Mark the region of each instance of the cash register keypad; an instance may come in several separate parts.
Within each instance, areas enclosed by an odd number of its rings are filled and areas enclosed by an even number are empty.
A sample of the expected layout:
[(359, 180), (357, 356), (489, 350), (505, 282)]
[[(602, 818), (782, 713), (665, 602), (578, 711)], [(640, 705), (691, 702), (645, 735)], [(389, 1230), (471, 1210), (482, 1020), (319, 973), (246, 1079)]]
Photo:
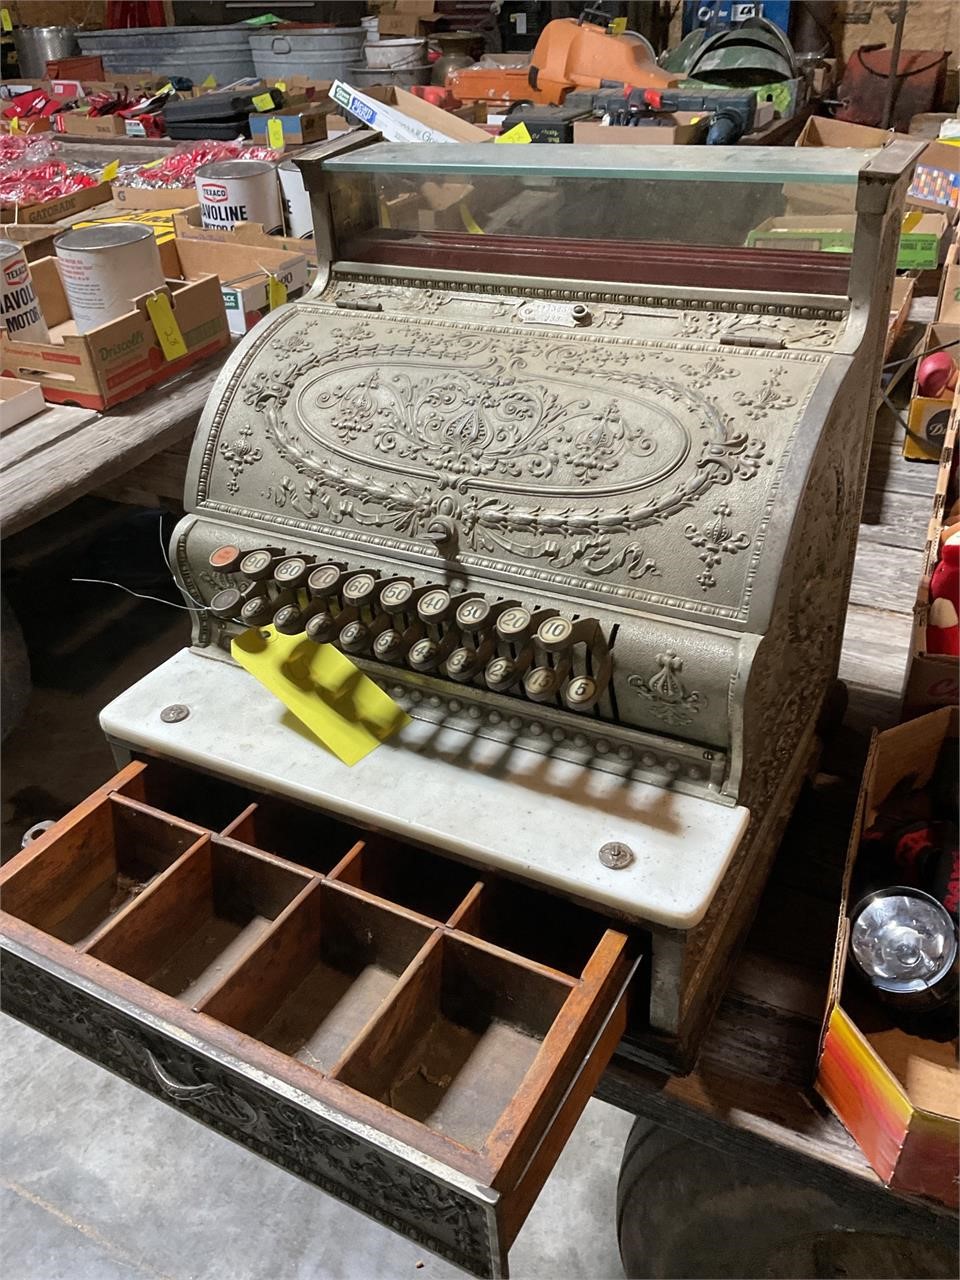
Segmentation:
[(456, 592), (436, 584), (418, 586), (406, 578), (383, 578), (376, 570), (353, 570), (341, 563), (317, 563), (310, 557), (288, 554), (273, 546), (243, 552), (226, 544), (215, 549), (209, 557), (210, 569), (237, 581), (215, 593), (208, 608), (215, 617), (247, 627), (272, 624), (284, 635), (304, 634), (315, 643), (333, 643), (345, 653), (422, 673), (434, 673), (461, 684), (478, 683), (490, 690), (582, 712), (590, 711), (607, 690), (611, 668), (609, 646), (597, 619), (563, 617), (555, 609), (529, 608), (516, 599), (491, 600), (474, 591)]

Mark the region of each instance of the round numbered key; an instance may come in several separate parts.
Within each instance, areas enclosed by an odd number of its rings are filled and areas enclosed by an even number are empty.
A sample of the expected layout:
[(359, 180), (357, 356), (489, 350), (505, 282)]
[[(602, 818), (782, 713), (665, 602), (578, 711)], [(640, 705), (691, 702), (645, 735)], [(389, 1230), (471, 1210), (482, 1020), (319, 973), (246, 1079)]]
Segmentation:
[(214, 616), (225, 619), (235, 617), (241, 607), (241, 595), (238, 589), (232, 588), (227, 588), (216, 593), (210, 602), (209, 609)]
[(307, 589), (314, 598), (323, 598), (334, 593), (339, 585), (343, 575), (341, 570), (335, 565), (327, 564), (313, 569), (307, 577)]
[(336, 623), (332, 614), (324, 611), (313, 615), (306, 622), (305, 630), (308, 638), (317, 643), (328, 643), (336, 632)]
[(393, 662), (399, 657), (402, 650), (402, 636), (397, 630), (389, 628), (380, 632), (374, 639), (372, 649), (374, 657), (383, 662)]
[(478, 668), (480, 660), (477, 651), (467, 646), (461, 646), (452, 651), (447, 658), (445, 664), (445, 669), (448, 676), (455, 681), (465, 681), (471, 678)]
[(273, 625), (278, 632), (285, 635), (293, 635), (298, 634), (304, 630), (304, 623), (301, 611), (296, 605), (287, 605), (280, 608), (273, 617)]
[(544, 649), (550, 652), (557, 651), (567, 646), (570, 642), (573, 631), (573, 624), (568, 619), (559, 616), (548, 618), (541, 623), (536, 633), (536, 639)]
[(564, 702), (571, 710), (580, 711), (588, 709), (594, 705), (598, 696), (598, 688), (596, 683), (591, 677), (579, 676), (570, 680), (563, 689), (562, 696)]
[(451, 598), (449, 592), (441, 588), (435, 588), (425, 593), (418, 601), (417, 610), (419, 617), (426, 622), (434, 622), (442, 620), (446, 616), (451, 604)]
[(268, 550), (255, 550), (243, 556), (238, 567), (242, 573), (253, 580), (258, 581), (269, 576), (274, 558)]
[(507, 688), (516, 681), (518, 673), (516, 664), (508, 658), (502, 657), (496, 657), (487, 664), (484, 675), (488, 687), (495, 690), (502, 690)]
[(225, 573), (234, 573), (238, 568), (242, 558), (242, 554), (239, 548), (233, 545), (225, 544), (215, 549), (209, 556), (208, 562), (212, 570)]
[(247, 600), (242, 606), (240, 613), (241, 620), (248, 626), (256, 626), (266, 623), (271, 619), (273, 612), (273, 607), (270, 601), (264, 596), (254, 596)]
[(342, 594), (345, 604), (360, 606), (367, 603), (373, 595), (377, 587), (377, 581), (373, 574), (366, 572), (361, 572), (353, 575), (344, 582)]
[(551, 700), (555, 697), (558, 687), (557, 671), (549, 667), (540, 666), (531, 669), (524, 675), (523, 684), (525, 693), (532, 701), (541, 702)]
[(379, 597), (381, 606), (384, 610), (391, 613), (401, 611), (406, 608), (410, 601), (414, 589), (412, 583), (401, 580), (388, 583), (382, 588)]
[(369, 645), (370, 635), (368, 627), (361, 622), (355, 620), (343, 627), (338, 636), (338, 646), (348, 653), (359, 653), (365, 650)]
[(517, 605), (506, 610), (498, 617), (495, 625), (498, 635), (505, 640), (516, 641), (528, 634), (532, 619), (529, 610)]
[(439, 657), (439, 645), (426, 637), (415, 642), (410, 648), (407, 655), (407, 660), (412, 667), (418, 670), (424, 671), (433, 669), (436, 665)]
[(480, 630), (488, 624), (492, 607), (487, 601), (481, 598), (477, 598), (462, 602), (458, 607), (455, 614), (455, 621), (460, 629), (467, 632), (475, 632)]
[(304, 584), (309, 572), (309, 566), (307, 560), (302, 557), (292, 557), (280, 562), (274, 569), (274, 581), (279, 585), (290, 588), (296, 588)]

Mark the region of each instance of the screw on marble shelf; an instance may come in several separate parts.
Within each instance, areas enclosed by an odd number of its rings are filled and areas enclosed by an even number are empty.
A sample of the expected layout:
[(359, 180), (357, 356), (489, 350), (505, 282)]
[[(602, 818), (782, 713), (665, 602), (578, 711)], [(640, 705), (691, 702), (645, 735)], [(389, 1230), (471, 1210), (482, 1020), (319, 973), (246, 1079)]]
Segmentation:
[(634, 860), (635, 856), (630, 847), (621, 842), (610, 842), (602, 845), (598, 853), (600, 863), (609, 869), (617, 870), (627, 868)]
[(161, 721), (165, 723), (177, 723), (182, 721), (189, 717), (190, 711), (188, 707), (184, 704), (171, 704), (161, 710), (160, 715)]

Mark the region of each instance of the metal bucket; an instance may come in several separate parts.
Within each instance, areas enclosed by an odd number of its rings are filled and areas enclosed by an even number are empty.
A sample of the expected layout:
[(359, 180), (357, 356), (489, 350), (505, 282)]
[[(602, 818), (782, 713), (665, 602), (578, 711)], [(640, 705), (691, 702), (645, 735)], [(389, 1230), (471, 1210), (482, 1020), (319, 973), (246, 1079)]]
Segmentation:
[(288, 235), (298, 238), (311, 238), (314, 231), (310, 199), (303, 182), (302, 174), (294, 161), (286, 160), (280, 163), (277, 171), (282, 195), (286, 230)]
[(25, 254), (21, 245), (5, 240), (0, 240), (0, 327), (5, 329), (11, 339), (42, 343), (49, 341), (49, 333), (37, 300)]
[(363, 64), (346, 68), (343, 78), (346, 83), (357, 89), (373, 86), (393, 85), (397, 87), (406, 88), (429, 83), (431, 72), (431, 64), (426, 63), (407, 69), (382, 70), (370, 68)]
[(137, 28), (78, 32), (77, 37), (83, 54), (102, 57), (105, 69), (110, 72), (124, 73), (146, 70), (158, 75), (187, 77), (199, 85), (211, 74), (219, 86), (255, 74), (247, 27), (187, 26), (172, 28)]
[(33, 79), (46, 77), (46, 62), (74, 56), (78, 51), (77, 34), (73, 28), (62, 26), (40, 26), (36, 27), (19, 27), (14, 30), (14, 39), (21, 76)]
[(249, 41), (256, 75), (266, 79), (283, 78), (287, 75), (304, 75), (316, 80), (334, 80), (342, 77), (348, 65), (355, 63), (363, 57), (362, 51), (366, 33), (363, 27), (303, 29), (272, 33), (258, 32), (250, 34)]
[(369, 68), (383, 70), (408, 69), (422, 65), (426, 60), (426, 40), (418, 38), (399, 38), (391, 39), (368, 40), (364, 47), (364, 55)]
[(117, 223), (70, 230), (55, 238), (54, 245), (64, 289), (78, 333), (83, 334), (129, 312), (136, 297), (158, 290), (164, 286), (164, 275), (152, 227), (130, 223)]
[(234, 159), (206, 164), (196, 171), (195, 180), (200, 206), (202, 226), (227, 231), (240, 222), (259, 222), (267, 233), (279, 231), (282, 225), (280, 194), (276, 171), (273, 165), (265, 161), (243, 160)]

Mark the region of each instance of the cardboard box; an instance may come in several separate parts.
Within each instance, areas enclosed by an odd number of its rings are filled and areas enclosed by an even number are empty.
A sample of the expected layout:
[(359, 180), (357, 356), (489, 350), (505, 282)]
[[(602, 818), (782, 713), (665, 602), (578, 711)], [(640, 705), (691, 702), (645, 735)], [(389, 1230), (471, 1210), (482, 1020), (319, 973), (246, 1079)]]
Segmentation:
[(18, 222), (25, 225), (46, 224), (56, 222), (111, 199), (111, 188), (109, 183), (101, 182), (93, 187), (83, 188), (69, 195), (30, 205), (13, 206), (9, 205), (0, 206), (0, 223)]
[(241, 223), (228, 230), (203, 227), (199, 206), (194, 206), (174, 214), (173, 223), (177, 237), (181, 239), (195, 239), (247, 245), (267, 249), (280, 249), (294, 253), (302, 253), (307, 257), (309, 270), (308, 280), (317, 266), (317, 253), (313, 239), (302, 239), (266, 233), (260, 223)]
[(261, 145), (273, 145), (268, 133), (271, 120), (279, 120), (282, 131), (284, 147), (299, 145), (325, 140), (327, 136), (327, 107), (317, 106), (294, 112), (287, 111), (262, 114), (252, 114), (249, 118), (252, 141)]
[(955, 395), (943, 444), (931, 519), (928, 526), (921, 576), (915, 603), (911, 646), (904, 689), (902, 714), (903, 718), (913, 717), (942, 706), (956, 705), (960, 699), (960, 669), (956, 656), (931, 654), (926, 651), (926, 632), (930, 603), (930, 579), (939, 558), (939, 543), (945, 515), (958, 495), (954, 487), (956, 480), (953, 463), (957, 447), (960, 412), (960, 395)]
[(10, 223), (3, 226), (2, 237), (19, 244), (23, 248), (27, 261), (31, 263), (45, 257), (54, 256), (53, 239), (64, 230), (59, 226), (52, 227), (43, 225), (26, 226), (16, 223)]
[(888, 324), (884, 350), (885, 359), (888, 358), (895, 342), (904, 328), (910, 309), (914, 293), (914, 280), (908, 276), (895, 276), (888, 316)]
[(821, 147), (870, 148), (882, 147), (888, 142), (895, 140), (917, 141), (908, 135), (863, 125), (823, 117), (811, 116), (806, 122), (796, 140), (795, 147)]
[(184, 277), (188, 279), (201, 279), (206, 273), (213, 272), (218, 277), (230, 332), (237, 335), (247, 332), (269, 309), (268, 284), (271, 275), (284, 283), (289, 301), (302, 293), (307, 284), (308, 265), (305, 253), (234, 242), (219, 242), (190, 238), (177, 240), (161, 247), (161, 256), (174, 250)]
[(908, 412), (909, 433), (904, 436), (902, 452), (905, 459), (935, 461), (939, 459), (949, 420), (953, 401), (953, 391), (947, 391), (940, 397), (921, 396), (918, 389), (917, 373), (924, 354), (939, 346), (957, 341), (960, 337), (960, 325), (934, 323), (927, 328), (920, 357), (917, 363)]
[(575, 144), (640, 145), (671, 145), (692, 144), (700, 142), (706, 133), (710, 117), (710, 112), (677, 112), (660, 117), (669, 122), (661, 125), (641, 124), (635, 127), (625, 126), (605, 126), (594, 120), (573, 122), (573, 140)]
[(0, 406), (3, 410), (0, 414), (0, 432), (6, 431), (44, 411), (46, 406), (42, 390), (37, 383), (8, 377), (0, 377)]
[[(813, 213), (800, 215), (794, 214), (767, 219), (747, 235), (747, 247), (793, 248), (807, 251), (852, 252), (856, 215), (829, 215)], [(942, 214), (922, 213), (906, 217), (902, 228), (896, 266), (898, 270), (931, 270), (938, 266), (942, 241), (947, 229), (947, 222)]]
[(112, 198), (116, 204), (134, 209), (159, 209), (182, 208), (200, 204), (195, 186), (152, 188), (129, 186), (115, 181), (112, 185)]
[(39, 383), (47, 400), (103, 411), (173, 376), (229, 344), (229, 333), (220, 283), (215, 275), (195, 273), (190, 279), (182, 272), (175, 252), (172, 259), (164, 253), (173, 246), (163, 246), (161, 252), (166, 268), (172, 267), (180, 274), (167, 280), (174, 315), (187, 346), (187, 355), (166, 361), (147, 311), (145, 297), (133, 300), (129, 313), (81, 336), (76, 333), (54, 257), (31, 264), (31, 277), (51, 335), (50, 343), (11, 341), (5, 333), (0, 333), (0, 367), (3, 373)]
[(829, 996), (821, 1037), (816, 1088), (847, 1129), (884, 1183), (900, 1192), (934, 1199), (956, 1208), (960, 1152), (960, 1075), (955, 1045), (905, 1032), (888, 1017), (883, 1005), (861, 989), (853, 975), (844, 982), (848, 945), (851, 884), (863, 833), (874, 821), (878, 809), (897, 784), (919, 787), (929, 780), (946, 737), (957, 737), (957, 711), (942, 709), (874, 736), (868, 757), (849, 846)]
[(116, 114), (96, 117), (90, 116), (88, 110), (76, 109), (78, 110), (58, 112), (53, 118), (54, 131), (72, 136), (95, 137), (112, 137), (125, 135), (125, 121)]
[(389, 142), (491, 142), (491, 136), (477, 126), (450, 113), (435, 107), (403, 89), (391, 87), (385, 92), (385, 102), (365, 91), (361, 92), (338, 80), (331, 85), (330, 96), (332, 101), (356, 117), (369, 128), (378, 130)]
[(945, 211), (952, 219), (960, 209), (960, 147), (940, 142), (931, 142), (922, 152), (915, 166), (913, 178), (906, 197), (906, 204), (926, 209)]

